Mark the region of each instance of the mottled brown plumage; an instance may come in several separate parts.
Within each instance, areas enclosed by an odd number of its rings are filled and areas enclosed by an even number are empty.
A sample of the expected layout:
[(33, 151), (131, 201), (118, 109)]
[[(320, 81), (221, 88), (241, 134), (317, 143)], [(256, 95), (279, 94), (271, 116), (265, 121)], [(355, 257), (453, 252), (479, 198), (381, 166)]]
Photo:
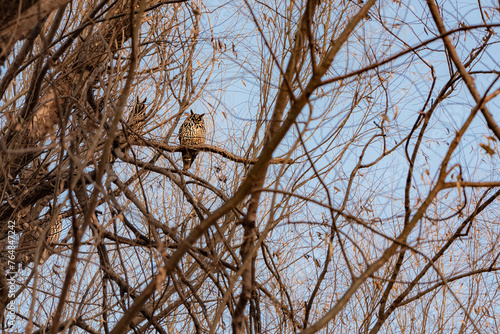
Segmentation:
[(147, 101), (147, 98), (143, 99), (145, 100), (140, 101), (138, 95), (136, 98), (136, 103), (134, 106), (134, 108), (130, 114), (127, 124), (135, 131), (138, 132), (142, 132), (143, 129), (145, 125), (146, 117), (147, 119), (146, 110), (146, 106), (145, 102)]
[(59, 242), (61, 232), (62, 228), (62, 223), (60, 215), (52, 225), (47, 233), (47, 242), (49, 245), (53, 245)]
[[(44, 220), (41, 226), (31, 226), (27, 223), (23, 224), (26, 226), (20, 238), (17, 250), (17, 261), (22, 263), (23, 267), (29, 263), (34, 261), (35, 257), (35, 252), (40, 241), (41, 230), (47, 227), (51, 220)], [(59, 242), (62, 226), (61, 216), (59, 216), (50, 227), (46, 234), (46, 244), (52, 247)], [(41, 244), (40, 264), (43, 264), (50, 256), (52, 254), (50, 250), (45, 247), (45, 244)], [(51, 210), (48, 212), (52, 212), (52, 208)]]
[[(203, 118), (204, 114), (194, 114), (191, 110), (191, 115), (184, 121), (180, 128), (179, 135), (180, 144), (183, 146), (200, 145), (205, 143), (206, 136), (206, 132), (205, 125)], [(199, 151), (195, 149), (185, 148), (182, 152), (183, 170), (188, 170), (191, 166), (195, 159)]]

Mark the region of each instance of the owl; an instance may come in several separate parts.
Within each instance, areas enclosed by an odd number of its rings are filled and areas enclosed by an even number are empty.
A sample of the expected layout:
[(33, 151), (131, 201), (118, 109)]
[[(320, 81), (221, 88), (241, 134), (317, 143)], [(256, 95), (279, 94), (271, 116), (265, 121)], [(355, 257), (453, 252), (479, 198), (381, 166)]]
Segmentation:
[(183, 168), (184, 171), (188, 170), (191, 166), (195, 159), (198, 154), (198, 150), (190, 148), (188, 146), (195, 145), (200, 145), (205, 143), (206, 137), (206, 131), (205, 124), (203, 118), (204, 114), (196, 114), (191, 110), (190, 115), (183, 123), (180, 128), (179, 134), (180, 146), (186, 146), (182, 152)]

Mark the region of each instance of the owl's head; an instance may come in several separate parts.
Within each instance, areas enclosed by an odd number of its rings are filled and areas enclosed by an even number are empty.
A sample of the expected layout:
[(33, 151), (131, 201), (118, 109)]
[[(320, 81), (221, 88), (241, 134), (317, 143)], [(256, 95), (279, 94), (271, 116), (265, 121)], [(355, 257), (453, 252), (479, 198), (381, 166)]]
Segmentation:
[(203, 121), (203, 116), (206, 114), (195, 114), (191, 109), (190, 111), (191, 115), (190, 116), (194, 123), (202, 123)]

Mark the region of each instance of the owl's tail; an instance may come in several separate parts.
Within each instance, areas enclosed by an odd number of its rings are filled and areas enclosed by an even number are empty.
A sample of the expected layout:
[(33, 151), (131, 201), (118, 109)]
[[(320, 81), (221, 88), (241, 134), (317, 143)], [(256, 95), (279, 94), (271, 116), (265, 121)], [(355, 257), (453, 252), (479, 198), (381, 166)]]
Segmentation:
[(183, 168), (184, 171), (186, 171), (190, 168), (193, 163), (195, 159), (198, 154), (199, 153), (195, 150), (186, 149), (186, 150), (182, 152)]

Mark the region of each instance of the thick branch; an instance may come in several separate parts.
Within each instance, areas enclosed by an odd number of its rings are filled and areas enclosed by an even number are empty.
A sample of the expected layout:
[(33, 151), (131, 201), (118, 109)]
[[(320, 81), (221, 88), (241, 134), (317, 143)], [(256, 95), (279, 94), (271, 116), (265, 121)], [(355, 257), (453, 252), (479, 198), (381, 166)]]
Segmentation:
[[(33, 1), (31, 6), (27, 8), (21, 8), (22, 10), (20, 14), (13, 17), (7, 22), (2, 22), (0, 29), (0, 64), (1, 66), (9, 54), (12, 47), (17, 41), (25, 37), (32, 28), (40, 21), (50, 14), (54, 10), (67, 4), (70, 0), (40, 0), (38, 1)], [(4, 14), (9, 11), (12, 11), (17, 14), (20, 1), (6, 1), (0, 9)], [(24, 3), (29, 3), (28, 1), (24, 1)]]
[[(193, 148), (201, 151), (214, 153), (219, 155), (227, 159), (238, 163), (255, 164), (259, 159), (254, 159), (238, 156), (230, 152), (216, 146), (204, 144), (202, 145), (190, 145), (189, 148)], [(187, 148), (184, 146), (173, 146), (162, 143), (154, 143), (149, 141), (145, 144), (143, 140), (129, 140), (128, 143), (119, 144), (124, 147), (129, 145), (155, 147), (168, 152), (182, 152)], [(295, 160), (286, 158), (274, 158), (269, 161), (270, 164), (291, 164), (296, 162)]]

